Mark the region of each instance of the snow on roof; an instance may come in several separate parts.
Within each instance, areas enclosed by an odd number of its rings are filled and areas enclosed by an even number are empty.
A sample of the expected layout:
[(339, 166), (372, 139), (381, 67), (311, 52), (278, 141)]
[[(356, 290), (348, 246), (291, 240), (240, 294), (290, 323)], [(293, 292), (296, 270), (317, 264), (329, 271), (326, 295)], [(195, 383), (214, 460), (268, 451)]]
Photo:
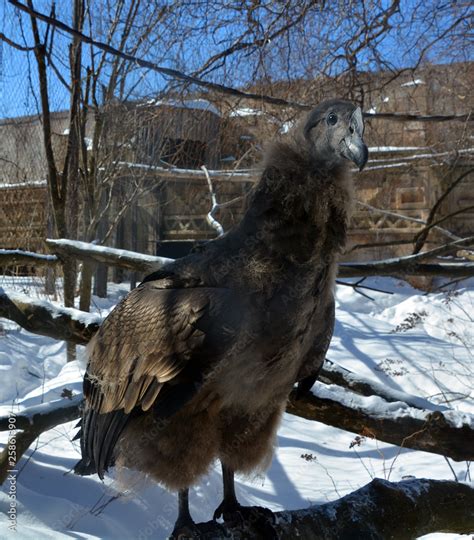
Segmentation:
[(0, 183), (0, 189), (13, 189), (17, 188), (36, 187), (42, 187), (47, 185), (47, 181), (45, 180), (40, 180), (36, 181), (28, 181), (13, 183)]
[(171, 99), (151, 99), (146, 101), (146, 105), (151, 105), (160, 106), (160, 105), (177, 108), (183, 108), (188, 109), (201, 110), (210, 112), (219, 116), (221, 115), (220, 111), (210, 102), (204, 99), (177, 100)]
[(400, 85), (402, 87), (408, 87), (421, 85), (425, 84), (423, 80), (419, 79), (415, 79), (407, 82)]
[(232, 117), (236, 117), (255, 116), (262, 115), (263, 113), (264, 112), (258, 109), (248, 108), (243, 107), (245, 108), (239, 108), (234, 110), (230, 112), (229, 116)]

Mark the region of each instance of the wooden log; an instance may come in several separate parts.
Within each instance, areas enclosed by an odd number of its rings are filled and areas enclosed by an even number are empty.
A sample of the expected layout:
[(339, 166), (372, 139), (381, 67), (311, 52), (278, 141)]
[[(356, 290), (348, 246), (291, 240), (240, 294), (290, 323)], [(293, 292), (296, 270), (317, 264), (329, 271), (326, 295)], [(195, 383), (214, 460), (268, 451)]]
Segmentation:
[(81, 260), (85, 260), (119, 267), (131, 270), (150, 273), (158, 269), (172, 260), (164, 257), (158, 257), (130, 251), (102, 246), (84, 242), (74, 241), (63, 239), (47, 239), (46, 242), (50, 249), (60, 257), (73, 257)]
[(11, 266), (54, 266), (58, 264), (59, 260), (55, 255), (42, 254), (38, 253), (19, 250), (8, 250), (0, 249), (0, 267)]
[(73, 308), (66, 308), (54, 305), (45, 301), (31, 299), (25, 295), (13, 293), (7, 294), (0, 288), (0, 316), (12, 320), (28, 331), (56, 339), (68, 341), (77, 344), (86, 344), (99, 328), (101, 320), (99, 316), (83, 312)]
[[(275, 512), (273, 523), (267, 519), (268, 526), (273, 528), (274, 537), (283, 540), (346, 540), (364, 539), (369, 540), (409, 540), (434, 532), (448, 532), (462, 534), (470, 534), (474, 529), (474, 489), (468, 485), (451, 481), (445, 481), (426, 479), (411, 479), (398, 482), (391, 482), (380, 479), (374, 479), (369, 484), (333, 502), (298, 510)], [(208, 530), (213, 527), (213, 522), (196, 525), (203, 533), (202, 538), (244, 538), (248, 540), (266, 540), (269, 536), (262, 526), (262, 520), (259, 514), (249, 514), (248, 519), (224, 524), (224, 530), (219, 530), (216, 525), (214, 534)]]
[(400, 277), (413, 276), (454, 277), (470, 277), (474, 276), (474, 263), (449, 262), (437, 263), (407, 263), (403, 261), (389, 262), (382, 261), (370, 263), (339, 263), (338, 277), (348, 278), (353, 277), (388, 276)]
[[(9, 447), (8, 443), (0, 454), (0, 485), (4, 482), (8, 475), (9, 470), (15, 468), (24, 453), (39, 436), (43, 432), (63, 423), (76, 419), (80, 413), (80, 406), (82, 402), (82, 395), (77, 395), (70, 398), (65, 398), (56, 402), (42, 404), (28, 409), (18, 414), (14, 413), (4, 417), (0, 418), (0, 431), (12, 430), (11, 425), (15, 430), (23, 430), (19, 433), (15, 433), (15, 441), (13, 446), (14, 452), (14, 465), (12, 462), (12, 456), (9, 452)], [(12, 417), (15, 421), (12, 423)]]
[[(0, 266), (19, 264), (32, 266), (41, 265), (54, 266), (63, 258), (74, 258), (95, 263), (100, 263), (139, 272), (150, 273), (155, 271), (173, 260), (168, 258), (153, 256), (135, 252), (64, 239), (47, 239), (46, 243), (57, 256), (11, 250), (0, 251)], [(445, 262), (427, 263), (419, 262), (427, 257), (428, 253), (420, 253), (418, 258), (409, 257), (371, 262), (344, 262), (339, 264), (338, 276), (343, 278), (379, 276), (400, 276), (467, 277), (474, 276), (474, 263), (468, 262)], [(444, 245), (431, 251), (444, 250)], [(450, 248), (454, 247), (454, 243), (445, 246)], [(459, 240), (459, 244), (467, 240)]]
[[(380, 398), (379, 406), (377, 411), (364, 406), (364, 398), (355, 398), (355, 394), (347, 391), (345, 395), (338, 391), (333, 399), (309, 393), (299, 398), (293, 390), (287, 405), (287, 412), (307, 419), (316, 421), (354, 433), (360, 434), (405, 448), (409, 448), (447, 456), (456, 461), (474, 460), (474, 428), (472, 416), (467, 414), (456, 416), (455, 411), (423, 411), (409, 407), (400, 401), (400, 407), (396, 411), (393, 405)], [(323, 384), (316, 388), (316, 394), (325, 388)]]

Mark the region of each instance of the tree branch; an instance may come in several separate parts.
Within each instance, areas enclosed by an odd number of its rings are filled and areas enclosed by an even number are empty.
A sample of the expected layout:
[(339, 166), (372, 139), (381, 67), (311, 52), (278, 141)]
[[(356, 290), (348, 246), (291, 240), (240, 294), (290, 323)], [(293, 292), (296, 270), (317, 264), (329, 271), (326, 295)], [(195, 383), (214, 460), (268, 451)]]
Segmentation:
[(0, 267), (11, 266), (55, 266), (59, 261), (56, 256), (18, 250), (6, 250), (0, 249)]
[(23, 46), (7, 37), (4, 33), (0, 32), (0, 40), (5, 42), (6, 43), (10, 46), (18, 50), (23, 52), (27, 52), (34, 51), (36, 47), (31, 47)]
[(28, 296), (14, 293), (7, 293), (0, 287), (0, 317), (4, 317), (15, 322), (28, 331), (34, 333), (60, 340), (64, 340), (78, 344), (86, 344), (98, 329), (101, 322), (100, 317), (71, 308), (59, 307), (45, 301), (33, 300)]
[[(361, 201), (356, 201), (356, 204), (366, 209), (371, 212), (392, 217), (406, 221), (411, 222), (417, 223), (425, 226), (428, 224), (427, 221), (391, 211), (390, 211), (375, 207), (371, 205)], [(443, 228), (438, 226), (434, 226), (434, 230), (435, 229), (446, 236), (454, 240), (460, 239), (460, 237), (447, 230)], [(412, 243), (412, 241), (409, 242)]]
[[(29, 6), (26, 6), (17, 0), (9, 0), (10, 3), (22, 11), (37, 19), (41, 20), (67, 33), (108, 53), (143, 67), (184, 82), (212, 90), (222, 94), (230, 95), (246, 99), (256, 100), (274, 105), (289, 107), (302, 110), (310, 110), (313, 105), (302, 104), (266, 95), (244, 92), (235, 88), (204, 80), (177, 70), (160, 66), (119, 50), (106, 43), (96, 40), (72, 28), (56, 18), (48, 16), (35, 10)], [(471, 114), (449, 115), (421, 115), (397, 113), (363, 113), (368, 118), (385, 119), (397, 121), (460, 121), (465, 122), (473, 119)]]
[[(339, 277), (352, 277), (386, 275), (419, 275), (442, 276), (459, 276), (468, 277), (474, 275), (474, 264), (468, 263), (456, 263), (448, 262), (424, 264), (419, 261), (445, 252), (460, 244), (472, 240), (470, 238), (462, 239), (429, 251), (410, 256), (383, 260), (375, 262), (345, 262), (339, 264)], [(90, 260), (137, 271), (148, 272), (154, 271), (173, 260), (139, 253), (100, 246), (93, 244), (62, 239), (57, 240), (47, 239), (46, 242), (54, 252), (60, 256), (69, 257), (73, 256), (84, 260)]]
[(64, 239), (46, 239), (46, 243), (52, 251), (60, 257), (74, 257), (83, 260), (102, 263), (122, 268), (143, 272), (153, 272), (165, 264), (172, 261), (172, 259), (148, 255), (130, 251), (107, 247), (89, 243)]
[[(298, 510), (275, 512), (275, 522), (273, 526), (277, 537), (282, 540), (337, 540), (362, 539), (381, 540), (389, 538), (400, 540), (409, 540), (433, 532), (471, 533), (474, 528), (474, 489), (467, 485), (455, 482), (425, 479), (411, 479), (395, 483), (380, 479), (374, 479), (367, 485), (333, 502)], [(265, 540), (265, 535), (255, 522), (250, 519), (242, 523), (225, 525), (230, 538), (245, 538), (249, 540)], [(203, 538), (207, 529), (209, 524), (203, 527)], [(217, 537), (222, 537), (222, 530)]]
[(326, 384), (334, 384), (352, 391), (363, 396), (378, 396), (389, 402), (402, 402), (413, 408), (424, 409), (428, 411), (443, 410), (449, 410), (447, 406), (435, 405), (426, 399), (393, 389), (384, 384), (360, 376), (326, 358), (326, 360), (317, 379)]
[(454, 189), (470, 174), (474, 172), (474, 168), (470, 168), (462, 174), (455, 180), (451, 183), (438, 199), (431, 209), (425, 226), (422, 230), (418, 232), (414, 239), (414, 248), (413, 253), (415, 254), (421, 251), (431, 229), (443, 221), (452, 216), (445, 216), (440, 220), (434, 222), (435, 216), (443, 202)]
[[(79, 394), (69, 399), (63, 399), (55, 402), (45, 403), (25, 410), (18, 414), (12, 413), (5, 417), (0, 417), (0, 431), (9, 431), (11, 423), (10, 420), (13, 416), (15, 419), (14, 425), (16, 430), (22, 430), (22, 433), (16, 434), (15, 451), (16, 451), (15, 462), (18, 463), (24, 453), (31, 445), (42, 433), (59, 425), (78, 418), (80, 414), (80, 406), (82, 402), (82, 395)], [(8, 446), (0, 453), (0, 485), (4, 482), (11, 467), (9, 461)]]
[(356, 263), (346, 262), (339, 264), (339, 269), (338, 276), (343, 278), (350, 277), (389, 276), (421, 276), (444, 277), (470, 277), (474, 276), (474, 263), (442, 262), (444, 263), (412, 263), (404, 261), (399, 259), (375, 262)]
[(209, 191), (211, 200), (211, 208), (206, 217), (208, 222), (210, 226), (214, 228), (219, 236), (221, 236), (224, 234), (224, 230), (221, 224), (215, 219), (214, 214), (217, 210), (219, 206), (212, 182), (207, 168), (202, 164), (201, 168), (205, 173)]
[(292, 392), (286, 409), (288, 413), (358, 434), (366, 436), (405, 448), (409, 448), (447, 456), (457, 461), (474, 460), (474, 438), (473, 419), (467, 414), (459, 414), (454, 411), (430, 411), (415, 409), (402, 402), (389, 403), (378, 397), (376, 411), (371, 405), (374, 399), (369, 403), (365, 398), (335, 386), (326, 386), (321, 384), (316, 387), (317, 396), (311, 393), (299, 397), (295, 391)]
[[(148, 273), (155, 271), (173, 260), (168, 258), (160, 257), (83, 242), (73, 241), (66, 239), (47, 239), (46, 242), (50, 248), (58, 257), (17, 250), (0, 250), (0, 266), (19, 264), (32, 265), (57, 265), (58, 259), (71, 257), (86, 261), (97, 262), (131, 270)], [(450, 262), (424, 263), (418, 261), (448, 252), (460, 244), (472, 241), (472, 236), (465, 239), (460, 239), (429, 251), (405, 257), (389, 259), (373, 262), (346, 262), (340, 263), (338, 276), (342, 278), (380, 276), (403, 276), (416, 275), (458, 277), (467, 277), (474, 276), (474, 263), (466, 262)], [(218, 207), (226, 206), (226, 202)]]

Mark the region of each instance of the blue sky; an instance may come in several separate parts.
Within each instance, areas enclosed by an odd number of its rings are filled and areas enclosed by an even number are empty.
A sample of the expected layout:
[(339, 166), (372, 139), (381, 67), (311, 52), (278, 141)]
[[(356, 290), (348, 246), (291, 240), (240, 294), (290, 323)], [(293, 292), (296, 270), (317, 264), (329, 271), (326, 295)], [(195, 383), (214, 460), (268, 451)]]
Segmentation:
[[(38, 113), (38, 105), (34, 90), (38, 87), (34, 56), (14, 49), (0, 41), (1, 62), (0, 67), (0, 117), (5, 118)], [(191, 34), (189, 39), (160, 56), (158, 49), (150, 51), (146, 58), (156, 62), (189, 72), (201, 65), (205, 58), (226, 47), (242, 31), (239, 24), (232, 22), (212, 34), (200, 33)], [(402, 30), (398, 27), (418, 3), (413, 0), (402, 0), (400, 14), (395, 15), (392, 20), (393, 29), (377, 46), (394, 67), (411, 66), (415, 60), (415, 48), (408, 45), (417, 42), (421, 20)], [(318, 54), (322, 57), (327, 54), (318, 39), (326, 20), (315, 14), (310, 20), (312, 27), (305, 28), (308, 52), (307, 58), (299, 53), (294, 46), (291, 77), (315, 73), (314, 59)], [(20, 26), (20, 16), (7, 0), (0, 0), (0, 31), (19, 43), (32, 43), (29, 19), (22, 15), (23, 24)], [(152, 95), (165, 88), (167, 82), (160, 74), (146, 71), (140, 68), (130, 78), (129, 83), (136, 85), (133, 97)], [(206, 78), (234, 86), (244, 85), (248, 80), (248, 65), (243, 61), (207, 74)], [(54, 36), (54, 60), (61, 74), (68, 80), (67, 53), (70, 38), (57, 31)], [(67, 109), (69, 102), (68, 93), (55, 74), (50, 70), (49, 84), (53, 110)], [(275, 78), (285, 70), (285, 62), (276, 55), (268, 54), (263, 68)], [(449, 62), (454, 57), (443, 54), (443, 47), (447, 49), (448, 44), (445, 40), (436, 48), (431, 48), (425, 59), (435, 58), (437, 62)], [(377, 68), (369, 55), (359, 54), (358, 59), (360, 68), (368, 70)], [(59, 2), (58, 17), (66, 22), (70, 21), (69, 2)], [(436, 32), (441, 33), (452, 24), (454, 15), (437, 20)], [(34, 4), (38, 11), (49, 13), (52, 0), (36, 0)], [(358, 27), (353, 20), (348, 19), (336, 30), (344, 34)], [(332, 69), (335, 75), (339, 65), (336, 61)], [(204, 19), (206, 13), (202, 11), (195, 15)], [(99, 28), (103, 23), (99, 13), (97, 19)], [(419, 46), (429, 43), (429, 39), (425, 39)], [(86, 61), (90, 48), (85, 48)]]

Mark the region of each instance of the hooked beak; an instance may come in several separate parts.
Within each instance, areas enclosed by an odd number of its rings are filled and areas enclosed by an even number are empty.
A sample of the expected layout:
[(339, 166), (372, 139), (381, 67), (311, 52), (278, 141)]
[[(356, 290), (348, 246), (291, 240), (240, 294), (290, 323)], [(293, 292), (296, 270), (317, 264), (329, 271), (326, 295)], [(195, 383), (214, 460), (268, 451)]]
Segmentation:
[(363, 169), (367, 162), (368, 158), (368, 149), (364, 142), (362, 137), (364, 129), (363, 119), (361, 109), (358, 107), (353, 113), (350, 121), (350, 125), (352, 133), (348, 134), (341, 142), (342, 145), (341, 152), (343, 156), (356, 164), (360, 171)]

